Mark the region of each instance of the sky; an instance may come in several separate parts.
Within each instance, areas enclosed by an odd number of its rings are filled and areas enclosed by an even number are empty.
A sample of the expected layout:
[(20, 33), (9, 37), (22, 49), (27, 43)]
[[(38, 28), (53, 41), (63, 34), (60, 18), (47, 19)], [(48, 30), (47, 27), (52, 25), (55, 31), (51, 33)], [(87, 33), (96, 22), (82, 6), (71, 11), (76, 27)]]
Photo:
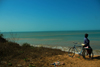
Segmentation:
[(59, 31), (76, 30), (100, 30), (100, 0), (0, 0), (0, 31), (2, 32), (19, 31)]

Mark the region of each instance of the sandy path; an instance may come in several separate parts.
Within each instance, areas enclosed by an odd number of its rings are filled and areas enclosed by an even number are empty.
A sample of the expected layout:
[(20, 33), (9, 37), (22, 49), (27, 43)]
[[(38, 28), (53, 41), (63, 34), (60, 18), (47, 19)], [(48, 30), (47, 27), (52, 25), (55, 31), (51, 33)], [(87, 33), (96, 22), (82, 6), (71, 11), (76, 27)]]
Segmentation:
[(87, 58), (88, 59), (84, 59), (82, 56), (76, 55), (72, 58), (73, 57), (70, 57), (66, 54), (62, 55), (59, 55), (51, 57), (47, 57), (44, 59), (48, 62), (43, 66), (49, 67), (53, 67), (55, 66), (49, 64), (52, 63), (56, 61), (64, 62), (65, 64), (66, 65), (61, 65), (57, 67), (100, 67), (100, 56), (94, 56), (94, 59), (90, 60)]

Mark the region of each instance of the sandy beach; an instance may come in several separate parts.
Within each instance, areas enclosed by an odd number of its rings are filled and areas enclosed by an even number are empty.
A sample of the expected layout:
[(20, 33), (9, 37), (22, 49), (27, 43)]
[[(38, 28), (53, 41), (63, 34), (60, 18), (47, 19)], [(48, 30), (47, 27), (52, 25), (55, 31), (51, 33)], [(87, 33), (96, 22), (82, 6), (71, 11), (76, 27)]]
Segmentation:
[[(65, 63), (65, 65), (61, 65), (57, 67), (100, 67), (100, 56), (94, 56), (94, 59), (90, 60), (87, 58), (88, 59), (84, 59), (82, 56), (76, 55), (72, 58), (73, 57), (70, 57), (66, 54), (62, 55), (59, 55), (51, 57), (46, 57), (49, 59), (47, 61), (48, 63), (51, 62), (59, 61)], [(50, 65), (47, 66), (46, 64), (46, 67), (55, 67)]]
[(22, 45), (24, 46), (20, 46), (19, 44), (12, 42), (10, 42), (4, 39), (5, 38), (0, 38), (0, 67), (54, 67), (54, 65), (52, 65), (50, 64), (58, 61), (60, 62), (58, 63), (64, 63), (64, 65), (55, 66), (57, 67), (100, 67), (100, 56), (94, 56), (93, 59), (89, 59), (87, 55), (86, 59), (85, 60), (82, 56), (75, 54), (75, 56), (74, 57), (70, 57), (68, 56), (68, 52), (62, 51), (59, 49), (54, 49), (42, 47), (37, 47), (29, 46), (31, 45), (26, 43), (24, 44)]
[[(58, 49), (54, 49), (39, 47), (18, 47), (17, 45), (17, 49), (15, 46), (12, 50), (16, 49), (13, 53), (13, 50), (11, 54), (10, 52), (10, 55), (3, 57), (2, 61), (1, 59), (0, 67), (54, 67), (54, 65), (51, 65), (51, 63), (53, 63), (57, 61), (59, 61), (61, 63), (66, 63), (63, 65), (55, 66), (57, 67), (100, 67), (100, 56), (94, 56), (93, 59), (89, 59), (88, 57), (85, 59), (81, 56), (77, 54), (76, 53), (74, 57), (69, 57), (67, 52), (62, 51)], [(11, 63), (12, 65), (10, 66), (7, 64)], [(31, 65), (33, 66), (28, 66)], [(20, 50), (20, 54), (19, 52)]]

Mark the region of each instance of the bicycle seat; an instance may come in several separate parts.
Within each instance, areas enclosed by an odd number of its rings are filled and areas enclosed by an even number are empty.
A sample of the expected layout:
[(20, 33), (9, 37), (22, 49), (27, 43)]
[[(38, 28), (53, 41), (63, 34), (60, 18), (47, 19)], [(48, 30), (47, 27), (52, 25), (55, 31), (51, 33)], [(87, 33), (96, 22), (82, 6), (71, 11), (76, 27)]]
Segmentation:
[(85, 48), (89, 48), (88, 45), (87, 47), (83, 47)]

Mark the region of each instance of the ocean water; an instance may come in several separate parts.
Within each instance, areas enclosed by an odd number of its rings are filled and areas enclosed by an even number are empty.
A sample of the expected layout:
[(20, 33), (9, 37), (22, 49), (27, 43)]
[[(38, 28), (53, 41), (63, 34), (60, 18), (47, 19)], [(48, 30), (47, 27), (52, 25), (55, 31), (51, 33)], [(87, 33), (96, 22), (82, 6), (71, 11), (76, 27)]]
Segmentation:
[(45, 47), (51, 47), (55, 49), (60, 49), (65, 51), (65, 50), (67, 51), (69, 47), (73, 47), (71, 46), (76, 45), (80, 46), (78, 45), (82, 46), (81, 45), (84, 41), (84, 34), (86, 33), (90, 34), (89, 35), (88, 39), (90, 40), (90, 44), (93, 49), (95, 52), (95, 54), (100, 54), (100, 30), (92, 30), (94, 31), (90, 30), (92, 31), (51, 31), (37, 32), (3, 32), (4, 36), (4, 38), (8, 39), (8, 40), (16, 42), (20, 44), (21, 45), (24, 43), (28, 43), (34, 46), (39, 46), (41, 45)]

